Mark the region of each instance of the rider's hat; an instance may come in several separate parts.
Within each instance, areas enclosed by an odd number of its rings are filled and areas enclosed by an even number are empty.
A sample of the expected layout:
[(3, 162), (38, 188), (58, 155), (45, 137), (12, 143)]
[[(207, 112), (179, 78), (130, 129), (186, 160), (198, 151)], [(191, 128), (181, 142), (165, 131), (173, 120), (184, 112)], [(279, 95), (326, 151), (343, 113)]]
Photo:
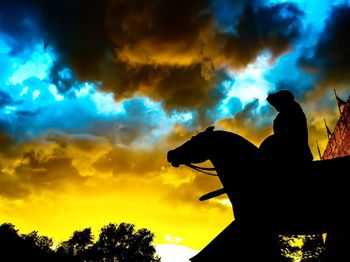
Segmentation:
[(278, 92), (274, 93), (268, 95), (267, 100), (268, 102), (278, 110), (280, 111), (283, 108), (293, 103), (294, 101), (294, 96), (290, 91), (286, 90), (279, 90)]

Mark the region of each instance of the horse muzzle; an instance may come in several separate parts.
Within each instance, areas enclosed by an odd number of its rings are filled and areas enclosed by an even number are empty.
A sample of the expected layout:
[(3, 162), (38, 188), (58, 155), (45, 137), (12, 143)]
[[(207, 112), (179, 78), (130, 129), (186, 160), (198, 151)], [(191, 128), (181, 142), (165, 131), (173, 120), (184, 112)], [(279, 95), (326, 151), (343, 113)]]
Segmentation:
[(169, 152), (168, 150), (167, 157), (167, 161), (174, 167), (179, 167), (181, 163), (178, 161), (176, 159), (174, 150), (170, 150)]

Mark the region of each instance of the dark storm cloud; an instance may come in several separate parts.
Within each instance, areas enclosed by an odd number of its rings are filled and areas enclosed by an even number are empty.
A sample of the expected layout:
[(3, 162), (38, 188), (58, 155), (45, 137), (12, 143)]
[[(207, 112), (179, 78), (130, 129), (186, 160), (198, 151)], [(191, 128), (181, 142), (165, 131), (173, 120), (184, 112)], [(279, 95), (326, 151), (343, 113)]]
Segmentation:
[(36, 43), (40, 39), (39, 36), (40, 32), (38, 26), (40, 14), (37, 12), (40, 11), (29, 3), (31, 1), (21, 0), (2, 0), (0, 3), (0, 33), (6, 34), (5, 41), (12, 47), (11, 54), (14, 55), (23, 52), (26, 47), (31, 46)]
[[(197, 108), (205, 105), (209, 107), (220, 99), (220, 93), (207, 93), (214, 88), (226, 77), (220, 69), (230, 65), (234, 68), (243, 67), (254, 60), (259, 53), (267, 49), (276, 57), (291, 48), (293, 42), (300, 34), (300, 19), (303, 13), (293, 4), (281, 4), (270, 6), (257, 5), (257, 1), (250, 1), (244, 5), (243, 12), (236, 16), (237, 24), (233, 30), (237, 33), (224, 32), (217, 26), (215, 14), (209, 8), (208, 1), (191, 2), (185, 1), (165, 1), (155, 2), (148, 6), (144, 6), (139, 3), (131, 5), (129, 0), (127, 3), (118, 2), (114, 7), (117, 13), (111, 16), (111, 22), (113, 29), (111, 38), (116, 46), (115, 53), (118, 59), (129, 65), (128, 70), (122, 75), (127, 76), (136, 72), (138, 77), (133, 76), (129, 77), (134, 80), (141, 79), (132, 84), (134, 88), (157, 100), (164, 100), (166, 108), (180, 107), (185, 108)], [(102, 87), (123, 95), (125, 89), (128, 93), (133, 89), (124, 84), (115, 85), (111, 84)], [(243, 4), (237, 1), (232, 5), (232, 9), (237, 8)], [(131, 83), (130, 79), (125, 79), (124, 83)]]
[(329, 16), (326, 21), (325, 27), (323, 31), (320, 35), (313, 54), (311, 57), (306, 55), (300, 59), (299, 63), (304, 69), (314, 73), (318, 80), (320, 88), (323, 90), (328, 87), (341, 87), (348, 86), (350, 82), (350, 26), (350, 6), (346, 5), (338, 5), (333, 7)]
[(211, 23), (211, 16), (207, 9), (210, 1), (206, 0), (190, 1), (183, 0), (173, 1), (134, 1), (118, 0), (112, 1), (111, 8), (109, 13), (108, 22), (112, 30), (112, 39), (118, 46), (123, 47), (127, 45), (136, 45), (139, 40), (143, 41), (147, 39), (155, 43), (163, 44), (168, 43), (170, 48), (172, 44), (182, 43), (188, 44), (187, 48), (184, 44), (184, 51), (192, 45), (198, 38), (201, 29)]
[(301, 34), (301, 18), (303, 14), (296, 5), (286, 3), (269, 6), (256, 6), (249, 4), (245, 5), (236, 28), (235, 27), (233, 36), (225, 35), (223, 36), (225, 44), (221, 51), (228, 61), (235, 67), (244, 67), (249, 63), (254, 61), (258, 53), (267, 49), (271, 52), (274, 59), (291, 48), (293, 43)]
[(154, 100), (163, 102), (165, 109), (187, 109), (208, 106), (212, 106), (222, 97), (222, 93), (216, 89), (218, 83), (227, 77), (222, 70), (216, 72), (212, 75), (208, 76), (209, 73), (205, 70), (202, 64), (191, 64), (187, 66), (153, 65), (139, 65), (135, 67), (128, 68), (127, 65), (119, 63), (120, 64), (112, 64), (104, 70), (104, 74), (110, 74), (103, 83), (101, 87), (104, 91), (113, 92), (117, 100), (133, 97), (136, 94), (149, 97)]
[(210, 79), (206, 79), (202, 72), (202, 65), (197, 64), (186, 67), (171, 67), (164, 71), (164, 76), (144, 90), (147, 95), (157, 100), (164, 101), (165, 109), (171, 109), (176, 108), (183, 109), (212, 107), (224, 95), (216, 88), (218, 83), (228, 77), (222, 72), (217, 72), (214, 77)]
[[(119, 0), (85, 1), (81, 0), (67, 1), (22, 0), (22, 1), (5, 1), (1, 3), (2, 10), (14, 10), (16, 16), (11, 17), (2, 13), (2, 19), (16, 20), (17, 25), (3, 29), (6, 33), (21, 43), (40, 34), (44, 45), (52, 46), (57, 52), (57, 60), (50, 75), (62, 92), (71, 87), (72, 82), (60, 79), (59, 72), (66, 66), (72, 68), (75, 77), (81, 81), (101, 81), (101, 88), (115, 93), (116, 99), (129, 98), (136, 94), (148, 96), (158, 101), (164, 101), (165, 109), (209, 107), (215, 104), (221, 97), (220, 92), (215, 90), (219, 83), (226, 77), (223, 73), (224, 67), (229, 66), (234, 68), (243, 67), (254, 60), (259, 53), (267, 49), (276, 57), (288, 50), (299, 34), (301, 12), (292, 4), (263, 5), (261, 1), (232, 1), (231, 5), (233, 20), (232, 29), (235, 33), (223, 31), (218, 22), (218, 14), (212, 10), (213, 2), (208, 0), (190, 1), (184, 0), (158, 1), (133, 1)], [(13, 46), (14, 50), (20, 48)]]
[(10, 45), (13, 53), (21, 52), (25, 47), (29, 47), (39, 40), (46, 46), (53, 46), (58, 54), (58, 60), (54, 67), (52, 74), (53, 79), (58, 79), (57, 73), (66, 66), (72, 67), (78, 78), (85, 80), (99, 80), (100, 76), (98, 75), (101, 60), (106, 56), (110, 46), (105, 27), (105, 18), (107, 1), (87, 1), (79, 0), (75, 1), (63, 0), (59, 1), (31, 0), (6, 0), (0, 2), (0, 17), (1, 27), (0, 31), (11, 37)]

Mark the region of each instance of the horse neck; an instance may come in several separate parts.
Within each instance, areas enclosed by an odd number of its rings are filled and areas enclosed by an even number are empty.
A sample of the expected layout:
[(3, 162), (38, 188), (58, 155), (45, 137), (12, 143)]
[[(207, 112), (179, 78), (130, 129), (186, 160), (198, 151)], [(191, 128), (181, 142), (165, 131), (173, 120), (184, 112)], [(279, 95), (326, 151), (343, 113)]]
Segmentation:
[(209, 159), (213, 164), (215, 166), (220, 166), (237, 165), (241, 162), (251, 161), (257, 158), (258, 148), (244, 138), (240, 136), (233, 133), (222, 131), (215, 131), (213, 138), (209, 147), (210, 153)]
[(251, 143), (247, 140), (242, 137), (232, 133), (221, 131), (216, 131), (215, 136), (212, 140), (210, 148), (210, 155), (209, 159), (212, 163), (216, 170), (220, 178), (223, 182), (228, 179), (232, 182), (232, 180), (238, 180), (242, 179), (242, 174), (240, 174), (243, 170), (247, 171), (252, 170), (258, 165), (259, 157), (258, 152), (258, 148)]

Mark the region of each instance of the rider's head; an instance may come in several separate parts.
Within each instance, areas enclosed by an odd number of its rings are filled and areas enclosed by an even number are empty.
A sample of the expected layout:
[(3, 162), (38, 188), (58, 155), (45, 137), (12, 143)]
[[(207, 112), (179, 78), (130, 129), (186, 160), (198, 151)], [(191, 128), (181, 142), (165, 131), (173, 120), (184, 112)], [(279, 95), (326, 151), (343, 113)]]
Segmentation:
[(268, 95), (267, 100), (272, 106), (276, 108), (277, 111), (282, 111), (287, 108), (292, 104), (294, 103), (294, 97), (292, 93), (290, 91), (286, 90), (281, 90), (277, 92), (272, 94), (270, 94)]

